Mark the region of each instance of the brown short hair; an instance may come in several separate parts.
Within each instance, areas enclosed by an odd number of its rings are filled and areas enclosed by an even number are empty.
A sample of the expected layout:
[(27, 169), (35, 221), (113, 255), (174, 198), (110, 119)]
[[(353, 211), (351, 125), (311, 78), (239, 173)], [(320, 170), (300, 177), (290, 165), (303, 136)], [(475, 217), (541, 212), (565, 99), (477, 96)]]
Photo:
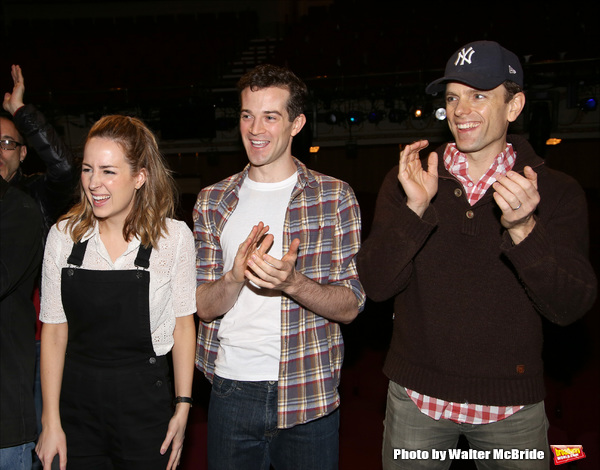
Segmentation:
[(253, 91), (271, 87), (277, 87), (287, 89), (290, 93), (290, 97), (287, 104), (287, 108), (290, 122), (304, 112), (308, 93), (306, 84), (292, 72), (288, 68), (267, 64), (263, 64), (256, 67), (242, 76), (237, 85), (238, 91), (241, 93), (244, 89), (249, 88)]
[(511, 101), (517, 93), (519, 93), (523, 91), (522, 87), (513, 81), (507, 80), (502, 83), (504, 84), (505, 90), (505, 103), (507, 103)]

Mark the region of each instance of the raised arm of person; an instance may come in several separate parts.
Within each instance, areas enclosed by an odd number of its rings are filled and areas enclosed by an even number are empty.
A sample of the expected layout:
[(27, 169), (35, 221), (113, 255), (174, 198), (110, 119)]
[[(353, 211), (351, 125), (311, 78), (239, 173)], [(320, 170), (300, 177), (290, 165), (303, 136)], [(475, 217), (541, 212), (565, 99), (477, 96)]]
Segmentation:
[(349, 323), (358, 315), (359, 305), (356, 296), (350, 288), (343, 286), (318, 283), (299, 272), (295, 268), (300, 240), (294, 238), (287, 253), (279, 260), (267, 254), (257, 252), (252, 254), (247, 262), (250, 269), (246, 269), (245, 276), (260, 287), (279, 290), (293, 298), (296, 302), (312, 312), (329, 320), (344, 323)]
[(402, 186), (406, 195), (406, 203), (408, 207), (420, 217), (422, 217), (430, 202), (437, 191), (438, 181), (437, 162), (438, 158), (435, 152), (430, 153), (428, 160), (428, 169), (424, 170), (418, 153), (429, 145), (428, 141), (422, 140), (404, 147), (400, 154), (399, 163), (398, 179)]
[(19, 65), (11, 65), (11, 76), (13, 80), (13, 87), (12, 92), (6, 92), (3, 101), (3, 108), (12, 115), (14, 116), (19, 109), (24, 106), (24, 93), (25, 89), (24, 80), (21, 69)]
[(428, 141), (419, 141), (404, 147), (400, 154), (398, 167), (393, 168), (386, 176), (379, 191), (371, 231), (364, 243), (357, 257), (357, 265), (361, 281), (369, 297), (376, 301), (384, 301), (398, 294), (408, 283), (412, 274), (412, 260), (424, 244), (437, 224), (437, 214), (429, 204), (437, 192), (438, 183), (437, 154), (431, 153), (427, 160), (427, 171), (418, 154), (428, 145)]
[(514, 244), (518, 244), (524, 240), (531, 232), (535, 226), (535, 219), (534, 214), (540, 201), (540, 196), (538, 190), (537, 175), (531, 167), (525, 167), (523, 176), (513, 171), (509, 172), (506, 176), (501, 177), (492, 185), (495, 191), (493, 195), (496, 202), (502, 211), (501, 221), (502, 225), (506, 228)]
[[(356, 269), (356, 255), (360, 248), (361, 240), (361, 218), (360, 209), (354, 193), (346, 183), (335, 182), (335, 191), (328, 187), (323, 186), (323, 193), (338, 194), (331, 206), (336, 208), (331, 213), (331, 230), (317, 230), (316, 226), (309, 226), (304, 222), (298, 235), (293, 235), (287, 251), (281, 259), (269, 255), (266, 245), (272, 243), (272, 235), (266, 235), (260, 250), (251, 254), (245, 274), (246, 278), (261, 287), (279, 290), (303, 307), (313, 313), (329, 320), (342, 323), (350, 323), (362, 309), (365, 301), (365, 294)], [(313, 235), (321, 232), (324, 238), (327, 232), (332, 239), (322, 239)], [(322, 194), (315, 192), (314, 197), (322, 200)], [(312, 259), (316, 264), (306, 261)]]
[(597, 279), (589, 259), (589, 243), (588, 214), (585, 193), (574, 179), (542, 167), (543, 176), (539, 177), (531, 167), (525, 167), (523, 176), (512, 172), (494, 184), (494, 197), (502, 212), (501, 222), (506, 231), (501, 248), (514, 267), (519, 278), (539, 313), (555, 324), (568, 325), (583, 315), (593, 306), (597, 293)]
[(245, 272), (248, 258), (257, 250), (261, 250), (263, 254), (267, 248), (268, 243), (259, 244), (263, 237), (267, 232), (269, 227), (260, 222), (254, 226), (246, 240), (239, 247), (233, 265), (232, 269), (216, 280), (198, 285), (196, 292), (197, 315), (205, 322), (209, 322), (226, 313), (234, 304), (245, 282)]
[(76, 179), (72, 168), (74, 156), (70, 149), (58, 135), (55, 129), (46, 120), (43, 114), (36, 109), (32, 104), (24, 104), (25, 83), (23, 74), (19, 65), (12, 65), (11, 74), (14, 85), (12, 91), (5, 93), (3, 103), (4, 109), (13, 115), (13, 121), (18, 131), (27, 141), (27, 145), (35, 151), (47, 167), (42, 177), (31, 183), (36, 186), (31, 191), (34, 197), (39, 197), (42, 203), (46, 217), (50, 226), (67, 209), (73, 196), (73, 190)]

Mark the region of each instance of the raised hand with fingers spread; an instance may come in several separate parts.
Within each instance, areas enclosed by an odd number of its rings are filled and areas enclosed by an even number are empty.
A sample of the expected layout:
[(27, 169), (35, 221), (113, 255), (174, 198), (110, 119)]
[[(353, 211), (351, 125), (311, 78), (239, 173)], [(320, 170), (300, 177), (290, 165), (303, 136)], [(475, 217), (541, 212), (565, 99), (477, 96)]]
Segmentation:
[(24, 105), (23, 98), (24, 100), (25, 84), (24, 79), (20, 65), (12, 65), (11, 70), (11, 74), (14, 86), (12, 92), (6, 92), (4, 96), (3, 107), (5, 110), (13, 115)]
[(436, 194), (438, 185), (438, 174), (437, 167), (438, 161), (436, 152), (430, 153), (427, 162), (427, 171), (423, 167), (418, 153), (429, 145), (428, 141), (422, 140), (411, 144), (406, 145), (400, 154), (399, 163), (398, 179), (402, 185), (407, 197), (407, 205), (416, 213), (420, 216), (422, 216), (434, 195)]

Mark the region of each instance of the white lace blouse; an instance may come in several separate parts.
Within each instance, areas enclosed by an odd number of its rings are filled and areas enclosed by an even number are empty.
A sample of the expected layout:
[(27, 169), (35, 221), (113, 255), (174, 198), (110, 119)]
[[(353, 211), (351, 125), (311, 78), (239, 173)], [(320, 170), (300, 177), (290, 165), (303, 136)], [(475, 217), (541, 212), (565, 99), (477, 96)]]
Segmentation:
[[(151, 336), (155, 352), (159, 357), (169, 352), (173, 345), (173, 333), (175, 326), (176, 317), (194, 314), (196, 310), (195, 297), (196, 281), (195, 262), (196, 256), (194, 238), (192, 232), (184, 222), (171, 219), (167, 219), (168, 236), (161, 238), (158, 244), (158, 249), (153, 249), (150, 258), (150, 290), (149, 295)], [(70, 235), (62, 231), (55, 224), (50, 230), (46, 243), (42, 273), (40, 320), (45, 323), (63, 323), (67, 321), (61, 298), (61, 271), (67, 264), (73, 245)], [(134, 264), (141, 241), (137, 238), (130, 242), (125, 252), (113, 263), (101, 239), (96, 225), (93, 231), (86, 235), (83, 240), (89, 239), (87, 248), (81, 268), (91, 270), (119, 270), (136, 269)], [(65, 227), (62, 221), (61, 228)]]

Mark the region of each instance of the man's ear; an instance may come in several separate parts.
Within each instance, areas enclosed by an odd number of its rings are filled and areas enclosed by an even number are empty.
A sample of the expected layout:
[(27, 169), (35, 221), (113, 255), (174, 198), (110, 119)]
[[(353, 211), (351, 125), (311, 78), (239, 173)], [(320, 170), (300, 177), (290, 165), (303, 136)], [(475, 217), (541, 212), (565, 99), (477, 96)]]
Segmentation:
[(516, 120), (522, 111), (524, 107), (526, 99), (524, 92), (520, 92), (515, 94), (510, 102), (509, 101), (508, 121), (512, 123)]
[(19, 159), (21, 163), (24, 161), (27, 155), (27, 146), (25, 145), (21, 145), (20, 148), (19, 155)]
[(292, 137), (296, 136), (304, 126), (306, 122), (306, 116), (303, 114), (299, 114), (294, 120), (292, 126)]

